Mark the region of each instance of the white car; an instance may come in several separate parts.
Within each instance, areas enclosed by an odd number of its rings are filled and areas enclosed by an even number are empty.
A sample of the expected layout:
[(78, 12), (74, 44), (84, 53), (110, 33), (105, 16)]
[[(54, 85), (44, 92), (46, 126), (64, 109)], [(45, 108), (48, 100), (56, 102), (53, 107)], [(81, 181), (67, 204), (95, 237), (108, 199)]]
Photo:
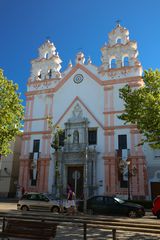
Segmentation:
[(61, 210), (61, 206), (59, 201), (51, 199), (45, 194), (43, 193), (32, 192), (28, 192), (27, 194), (26, 192), (18, 202), (17, 205), (17, 210), (27, 211), (32, 210), (37, 211), (43, 211), (60, 212)]

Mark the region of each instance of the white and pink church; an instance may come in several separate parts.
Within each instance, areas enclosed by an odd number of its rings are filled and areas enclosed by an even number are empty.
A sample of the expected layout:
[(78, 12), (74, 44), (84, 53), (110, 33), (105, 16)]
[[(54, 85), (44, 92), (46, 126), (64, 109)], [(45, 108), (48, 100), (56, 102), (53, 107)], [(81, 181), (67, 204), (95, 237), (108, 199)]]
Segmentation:
[[(133, 199), (149, 199), (160, 193), (160, 169), (159, 171), (160, 156), (159, 152), (151, 150), (148, 145), (142, 146), (137, 146), (141, 136), (135, 125), (124, 125), (124, 122), (117, 118), (124, 110), (124, 103), (119, 97), (119, 89), (128, 84), (133, 88), (141, 87), (143, 84), (142, 74), (143, 72), (141, 64), (138, 59), (137, 42), (129, 39), (129, 31), (118, 23), (115, 28), (108, 34), (108, 43), (104, 44), (101, 49), (101, 66), (95, 66), (92, 62), (90, 58), (86, 61), (83, 52), (77, 53), (74, 66), (70, 61), (66, 70), (62, 72), (61, 67), (62, 62), (56, 50), (55, 45), (48, 40), (38, 49), (38, 57), (31, 61), (31, 74), (27, 84), (25, 120), (20, 165), (19, 184), (24, 187), (26, 191), (33, 191), (53, 193), (57, 193), (58, 188), (62, 194), (66, 192), (67, 184), (70, 183), (76, 192), (77, 198), (81, 198), (86, 190), (88, 197), (96, 194), (117, 195), (124, 199), (128, 199), (128, 195)], [(52, 129), (50, 128), (48, 119), (50, 119), (55, 126), (59, 126), (63, 130), (63, 134), (59, 137), (59, 147), (56, 151), (51, 147), (51, 143), (54, 136)]]

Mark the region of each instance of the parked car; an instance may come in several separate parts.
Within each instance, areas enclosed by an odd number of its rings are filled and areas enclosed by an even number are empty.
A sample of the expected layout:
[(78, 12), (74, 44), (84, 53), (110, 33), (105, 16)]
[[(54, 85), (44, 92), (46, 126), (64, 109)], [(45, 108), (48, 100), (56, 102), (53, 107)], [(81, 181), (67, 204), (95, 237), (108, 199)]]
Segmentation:
[(153, 201), (153, 203), (152, 212), (155, 217), (156, 215), (159, 220), (160, 218), (160, 195), (158, 195)]
[(32, 192), (28, 192), (27, 194), (26, 192), (18, 202), (17, 205), (17, 210), (29, 211), (30, 210), (47, 211), (56, 212), (60, 212), (61, 210), (61, 206), (59, 202), (59, 201), (51, 199), (45, 194), (43, 193)]
[[(87, 202), (87, 210), (89, 214), (117, 215), (122, 215), (130, 217), (141, 217), (145, 215), (145, 212), (144, 207), (138, 204), (133, 203), (122, 200), (116, 197), (106, 196), (98, 195), (100, 196), (95, 196), (88, 199)], [(83, 210), (83, 201), (79, 202), (78, 210), (81, 211)]]

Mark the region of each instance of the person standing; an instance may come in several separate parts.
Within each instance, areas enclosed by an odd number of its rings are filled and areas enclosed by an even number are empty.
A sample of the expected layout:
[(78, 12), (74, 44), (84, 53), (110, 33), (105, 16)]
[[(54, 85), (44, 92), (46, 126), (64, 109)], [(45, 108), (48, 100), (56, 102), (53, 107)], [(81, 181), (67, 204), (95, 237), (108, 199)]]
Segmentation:
[(75, 194), (72, 189), (70, 184), (68, 184), (67, 189), (67, 213), (72, 215), (73, 213), (74, 215), (76, 207), (75, 202)]
[(22, 192), (22, 196), (23, 196), (25, 192), (25, 188), (23, 186), (21, 192)]

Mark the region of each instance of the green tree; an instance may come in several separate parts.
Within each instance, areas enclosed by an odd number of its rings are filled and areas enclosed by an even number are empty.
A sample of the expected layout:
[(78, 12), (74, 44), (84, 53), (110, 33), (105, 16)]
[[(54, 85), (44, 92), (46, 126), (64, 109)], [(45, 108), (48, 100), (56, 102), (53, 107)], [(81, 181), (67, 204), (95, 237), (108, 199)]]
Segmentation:
[(153, 71), (152, 68), (148, 70), (144, 71), (143, 82), (144, 80), (144, 85), (137, 89), (132, 89), (128, 84), (120, 90), (120, 98), (124, 100), (125, 112), (118, 117), (120, 119), (125, 121), (125, 124), (129, 123), (138, 125), (137, 127), (144, 137), (139, 144), (144, 144), (144, 142), (148, 142), (152, 148), (160, 148), (160, 71), (158, 70)]
[(3, 70), (1, 68), (0, 71), (0, 156), (3, 155), (5, 156), (11, 152), (10, 147), (10, 142), (14, 140), (16, 135), (18, 134), (21, 126), (21, 121), (23, 118), (23, 107), (21, 104), (22, 100), (20, 100), (19, 95), (17, 91), (18, 89), (18, 85), (7, 79), (3, 74)]

